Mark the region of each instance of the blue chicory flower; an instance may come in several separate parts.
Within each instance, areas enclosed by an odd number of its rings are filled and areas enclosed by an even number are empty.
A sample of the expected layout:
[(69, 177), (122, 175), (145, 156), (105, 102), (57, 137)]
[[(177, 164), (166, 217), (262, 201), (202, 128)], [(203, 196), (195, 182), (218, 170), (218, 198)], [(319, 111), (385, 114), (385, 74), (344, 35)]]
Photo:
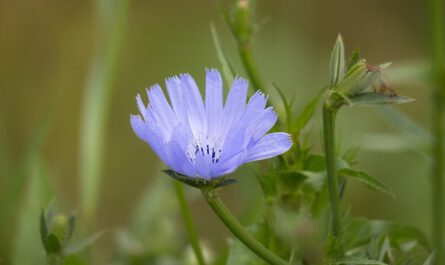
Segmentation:
[(241, 78), (235, 78), (226, 100), (223, 106), (223, 87), (220, 73), (214, 69), (206, 70), (205, 102), (203, 102), (200, 92), (193, 78), (188, 74), (182, 74), (166, 79), (166, 85), (170, 100), (169, 104), (160, 86), (156, 84), (147, 90), (149, 101), (148, 108), (144, 104), (139, 94), (136, 98), (141, 115), (131, 115), (131, 126), (140, 139), (147, 142), (164, 163), (174, 171), (189, 177), (211, 180), (221, 177), (234, 171), (244, 163), (270, 158), (281, 154), (290, 149), (292, 142), (289, 134), (280, 132), (266, 134), (276, 122), (277, 116), (272, 107), (265, 107), (268, 97), (259, 91), (254, 94), (246, 105), (248, 81)]

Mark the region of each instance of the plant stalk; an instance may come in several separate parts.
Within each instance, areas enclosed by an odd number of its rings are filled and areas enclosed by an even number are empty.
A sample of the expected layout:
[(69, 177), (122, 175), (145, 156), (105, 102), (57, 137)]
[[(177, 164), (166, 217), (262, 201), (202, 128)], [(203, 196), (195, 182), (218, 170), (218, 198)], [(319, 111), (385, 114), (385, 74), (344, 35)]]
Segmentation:
[(327, 102), (323, 106), (323, 131), (324, 147), (326, 160), (327, 178), (329, 194), (331, 209), (332, 220), (331, 227), (332, 236), (334, 237), (335, 247), (340, 253), (342, 248), (338, 243), (341, 236), (342, 231), (340, 213), (340, 203), (338, 183), (336, 172), (335, 147), (335, 120), (337, 109), (336, 107), (331, 107)]
[(226, 207), (217, 194), (213, 191), (202, 190), (202, 194), (206, 199), (209, 205), (215, 213), (232, 233), (251, 250), (260, 257), (269, 263), (273, 265), (288, 265), (289, 263), (285, 261), (281, 258), (269, 250), (244, 228)]
[(445, 73), (444, 66), (445, 62), (444, 49), (443, 28), (442, 9), (443, 11), (442, 0), (430, 0), (431, 7), (432, 47), (433, 94), (432, 111), (432, 131), (433, 135), (432, 150), (432, 177), (431, 181), (432, 189), (432, 213), (433, 223), (432, 236), (434, 247), (436, 251), (434, 264), (444, 264), (444, 217), (444, 165), (444, 117)]
[(262, 82), (260, 78), (257, 70), (255, 67), (250, 43), (242, 43), (238, 42), (238, 48), (239, 52), (242, 62), (250, 81), (252, 84), (253, 88), (254, 88), (261, 91), (265, 93), (267, 92), (266, 88)]
[(184, 220), (187, 233), (191, 242), (192, 247), (199, 265), (206, 265), (205, 260), (200, 246), (195, 227), (193, 223), (192, 216), (185, 197), (184, 192), (183, 184), (178, 181), (175, 181), (175, 188), (182, 215)]

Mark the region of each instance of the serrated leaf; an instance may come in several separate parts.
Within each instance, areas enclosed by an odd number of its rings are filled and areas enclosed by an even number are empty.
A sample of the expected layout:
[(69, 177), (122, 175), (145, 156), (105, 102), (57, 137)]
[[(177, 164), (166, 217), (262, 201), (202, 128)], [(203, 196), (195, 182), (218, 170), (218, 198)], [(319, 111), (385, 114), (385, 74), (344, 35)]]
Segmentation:
[(362, 171), (355, 170), (348, 168), (343, 168), (338, 171), (339, 174), (347, 177), (351, 177), (361, 182), (367, 186), (367, 187), (377, 191), (379, 191), (387, 194), (394, 198), (395, 198), (393, 191), (380, 180)]
[(342, 265), (351, 265), (349, 264), (358, 265), (387, 265), (389, 264), (376, 260), (372, 260), (363, 258), (353, 257), (348, 257), (336, 262), (333, 264)]
[(416, 100), (413, 99), (405, 96), (397, 95), (390, 95), (381, 93), (369, 92), (364, 92), (366, 93), (361, 93), (354, 96), (349, 99), (352, 101), (353, 105), (362, 106), (388, 105), (408, 103)]
[(212, 37), (216, 51), (217, 55), (217, 57), (222, 67), (222, 71), (226, 81), (229, 85), (231, 85), (235, 77), (235, 72), (226, 55), (222, 49), (216, 30), (213, 23), (211, 23), (210, 26)]
[(343, 79), (345, 72), (344, 44), (341, 35), (339, 34), (337, 38), (334, 46), (331, 53), (330, 63), (331, 83), (331, 87), (334, 87), (339, 81)]
[(162, 172), (175, 179), (183, 183), (199, 189), (205, 188), (206, 189), (213, 189), (228, 185), (235, 183), (237, 183), (237, 180), (233, 178), (227, 177), (223, 177), (210, 180), (196, 177), (195, 178), (189, 177), (168, 169), (169, 170), (162, 170)]
[(64, 249), (64, 254), (66, 255), (70, 255), (75, 254), (79, 252), (92, 244), (105, 234), (105, 231), (103, 230), (99, 232), (98, 232), (87, 238), (81, 241), (76, 243), (69, 246)]

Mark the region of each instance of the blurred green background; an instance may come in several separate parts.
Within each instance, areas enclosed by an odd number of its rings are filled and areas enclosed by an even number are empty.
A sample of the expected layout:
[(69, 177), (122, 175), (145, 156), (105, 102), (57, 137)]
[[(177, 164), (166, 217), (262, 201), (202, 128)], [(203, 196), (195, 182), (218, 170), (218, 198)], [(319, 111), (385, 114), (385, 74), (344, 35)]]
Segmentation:
[[(108, 233), (95, 244), (101, 261), (113, 259), (115, 231), (129, 225), (147, 189), (151, 187), (163, 166), (149, 147), (135, 136), (129, 124), (129, 114), (138, 112), (134, 96), (155, 83), (163, 83), (164, 78), (183, 72), (192, 74), (200, 86), (204, 85), (204, 67), (220, 68), (210, 30), (210, 22), (214, 23), (224, 49), (240, 76), (245, 76), (237, 55), (235, 43), (213, 1), (129, 1), (119, 12), (107, 6), (124, 6), (114, 1), (2, 1), (0, 5), (0, 209), (12, 207), (1, 216), (0, 225), (1, 239), (0, 258), (8, 262), (18, 239), (19, 222), (26, 204), (38, 214), (41, 206), (45, 206), (49, 197), (55, 197), (65, 211), (78, 209), (78, 217), (82, 220), (80, 191), (82, 127), (84, 118), (94, 114), (94, 108), (85, 110), (84, 106), (91, 95), (86, 92), (94, 58), (115, 41), (106, 34), (120, 15), (123, 19), (122, 38), (109, 79), (109, 93), (105, 100), (103, 121), (96, 121), (104, 126), (99, 138), (104, 142), (99, 198), (94, 223), (95, 230), (107, 229)], [(422, 1), (393, 0), (355, 1), (290, 0), (268, 1), (257, 1), (257, 19), (260, 23), (254, 44), (254, 55), (262, 78), (269, 84), (273, 81), (290, 94), (297, 92), (296, 112), (328, 82), (330, 50), (339, 32), (344, 38), (348, 54), (358, 46), (369, 63), (394, 62), (386, 74), (391, 86), (401, 94), (416, 98), (416, 102), (395, 108), (425, 128), (429, 128), (429, 112), (428, 57), (430, 53), (428, 6)], [(362, 107), (353, 112), (346, 108), (340, 112), (338, 124), (341, 146), (363, 145), (358, 155), (359, 167), (381, 178), (395, 191), (397, 198), (393, 199), (352, 183), (347, 188), (345, 205), (350, 205), (352, 215), (391, 220), (418, 226), (428, 234), (430, 227), (430, 194), (428, 161), (422, 153), (427, 150), (427, 138), (413, 137), (392, 125), (381, 112)], [(226, 240), (227, 231), (213, 215), (200, 197), (194, 197), (192, 208), (200, 236), (212, 247), (221, 246)], [(240, 215), (248, 198), (260, 192), (258, 187), (247, 192), (243, 186), (256, 181), (247, 167), (236, 173), (242, 183), (223, 189), (222, 194), (231, 209)], [(41, 200), (28, 194), (35, 160), (43, 167), (54, 193)], [(49, 120), (47, 134), (32, 156), (29, 150), (45, 120)], [(321, 118), (318, 114), (311, 127), (313, 147), (319, 151)], [(31, 216), (23, 226), (38, 231), (38, 216)], [(179, 233), (183, 234), (181, 217), (177, 213), (171, 219)], [(272, 92), (271, 101), (280, 110), (277, 95)], [(193, 191), (187, 189), (193, 199)], [(41, 246), (35, 248), (43, 253)]]

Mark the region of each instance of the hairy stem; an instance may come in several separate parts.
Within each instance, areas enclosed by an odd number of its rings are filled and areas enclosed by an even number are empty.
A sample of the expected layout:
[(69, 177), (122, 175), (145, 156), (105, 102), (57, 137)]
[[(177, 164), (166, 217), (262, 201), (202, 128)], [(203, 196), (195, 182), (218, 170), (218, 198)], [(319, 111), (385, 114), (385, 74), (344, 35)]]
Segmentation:
[(185, 197), (184, 192), (183, 184), (178, 181), (175, 181), (175, 188), (177, 196), (181, 210), (182, 215), (184, 220), (187, 233), (191, 242), (192, 247), (199, 265), (206, 265), (204, 258), (199, 242), (194, 224), (193, 223), (191, 213), (189, 208)]
[(431, 182), (432, 186), (432, 210), (433, 226), (432, 235), (434, 247), (436, 249), (435, 260), (435, 264), (443, 264), (444, 260), (444, 226), (444, 217), (443, 213), (444, 209), (444, 198), (443, 194), (444, 182), (443, 178), (444, 168), (444, 118), (444, 95), (445, 84), (444, 77), (445, 73), (444, 68), (445, 59), (444, 55), (443, 24), (443, 20), (441, 14), (443, 8), (442, 4), (442, 0), (431, 0), (432, 36), (433, 52), (432, 56), (433, 72), (433, 82), (432, 122), (432, 131), (433, 135), (432, 152), (432, 178)]
[(332, 235), (334, 238), (335, 249), (339, 251), (338, 252), (339, 256), (341, 256), (341, 251), (342, 247), (338, 244), (342, 232), (340, 216), (340, 203), (338, 183), (336, 172), (335, 155), (335, 120), (337, 108), (333, 107), (326, 103), (323, 106), (323, 134), (324, 146), (326, 161), (327, 177), (330, 201), (332, 218), (331, 229)]
[(226, 207), (219, 197), (214, 191), (210, 191), (202, 190), (202, 193), (206, 199), (209, 205), (215, 213), (232, 233), (251, 250), (260, 257), (269, 263), (273, 265), (285, 265), (290, 263), (285, 261), (275, 254), (268, 249), (263, 245), (241, 225), (238, 221)]

